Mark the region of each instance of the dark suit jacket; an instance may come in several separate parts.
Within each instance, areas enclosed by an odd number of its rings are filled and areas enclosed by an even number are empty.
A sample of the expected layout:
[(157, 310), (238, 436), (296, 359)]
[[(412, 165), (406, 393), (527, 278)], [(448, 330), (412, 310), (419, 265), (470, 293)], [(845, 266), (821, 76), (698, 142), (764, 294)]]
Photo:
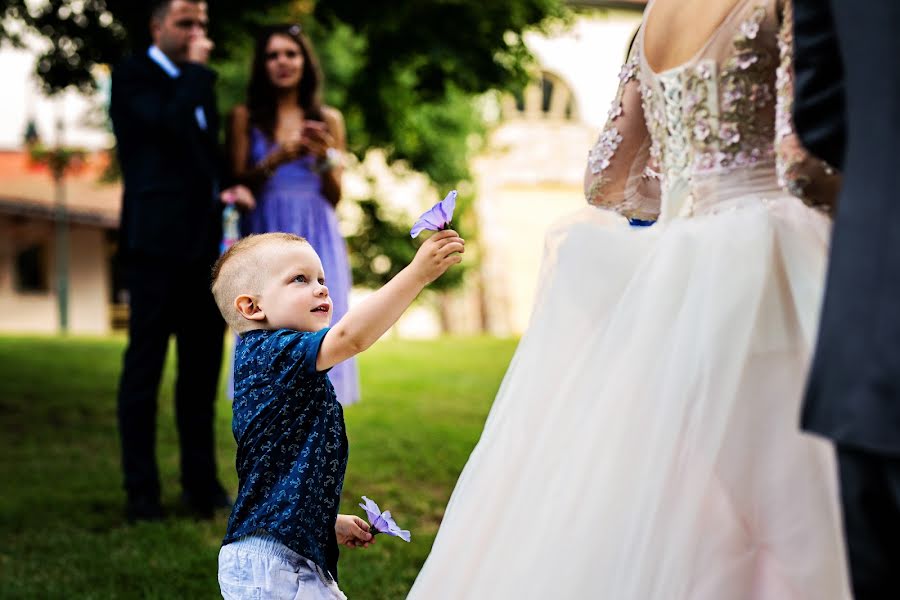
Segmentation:
[[(199, 258), (215, 257), (221, 236), (221, 205), (217, 198), (222, 162), (218, 147), (219, 118), (214, 95), (215, 72), (198, 64), (180, 65), (180, 77), (173, 79), (145, 53), (125, 60), (113, 70), (110, 110), (124, 182), (124, 192), (120, 234), (121, 246), (125, 256)], [(198, 106), (203, 107), (208, 129), (202, 130), (195, 114)]]
[(843, 185), (836, 215), (821, 326), (803, 410), (803, 424), (806, 429), (828, 436), (840, 444), (887, 455), (900, 456), (900, 34), (900, 3), (895, 0), (795, 0), (795, 124), (805, 147), (843, 170)]

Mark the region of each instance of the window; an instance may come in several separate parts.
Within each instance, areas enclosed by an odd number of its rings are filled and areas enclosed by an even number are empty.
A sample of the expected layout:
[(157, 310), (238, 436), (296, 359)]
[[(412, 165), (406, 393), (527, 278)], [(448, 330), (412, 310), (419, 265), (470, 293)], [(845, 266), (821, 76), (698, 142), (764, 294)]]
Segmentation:
[(29, 293), (49, 291), (49, 284), (47, 252), (47, 245), (32, 245), (18, 252), (15, 258), (15, 286), (17, 291)]
[(577, 120), (577, 109), (574, 95), (571, 90), (561, 78), (545, 70), (541, 75), (540, 79), (531, 83), (521, 92), (514, 94), (515, 110), (521, 115), (534, 118), (539, 117), (566, 120)]
[(542, 94), (542, 98), (541, 109), (543, 113), (548, 113), (550, 110), (554, 87), (554, 83), (552, 79), (548, 78), (546, 74), (543, 75), (541, 80)]

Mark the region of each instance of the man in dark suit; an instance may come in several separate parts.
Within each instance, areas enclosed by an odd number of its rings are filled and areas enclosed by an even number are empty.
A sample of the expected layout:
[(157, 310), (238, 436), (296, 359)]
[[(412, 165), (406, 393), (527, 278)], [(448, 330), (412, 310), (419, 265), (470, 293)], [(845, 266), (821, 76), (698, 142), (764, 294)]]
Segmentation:
[[(213, 433), (214, 401), (217, 393), (225, 327), (209, 289), (211, 267), (217, 257), (221, 235), (219, 121), (214, 94), (215, 73), (205, 66), (213, 43), (206, 36), (207, 16), (205, 2), (186, 0), (162, 0), (153, 3), (151, 21), (152, 45), (148, 51), (126, 60), (113, 71), (110, 110), (124, 182), (120, 243), (130, 301), (129, 344), (125, 353), (118, 398), (118, 412), (128, 520), (157, 519), (163, 516), (155, 448), (157, 396), (170, 335), (176, 335), (178, 368), (175, 390), (175, 411), (181, 451), (182, 499), (199, 516), (211, 516), (215, 508), (229, 506), (229, 500), (217, 477)], [(248, 209), (253, 199), (244, 187), (223, 192)]]
[(900, 434), (900, 36), (900, 3), (894, 0), (860, 2), (856, 0), (794, 0), (795, 51), (795, 125), (803, 143), (810, 151), (843, 170), (843, 185), (836, 217), (820, 332), (802, 417), (804, 429), (832, 438), (837, 449), (849, 560), (856, 600), (900, 598)]

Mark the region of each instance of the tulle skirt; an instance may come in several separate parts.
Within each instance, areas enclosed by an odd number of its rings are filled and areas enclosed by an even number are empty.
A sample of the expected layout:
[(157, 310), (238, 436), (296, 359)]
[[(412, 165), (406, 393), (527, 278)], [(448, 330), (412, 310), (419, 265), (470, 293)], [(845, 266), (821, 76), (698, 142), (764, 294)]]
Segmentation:
[(635, 228), (608, 212), (586, 207), (549, 232), (531, 326), (521, 341), (488, 418), (483, 433), (455, 488), (432, 550), (408, 597), (421, 600), (462, 599), (757, 600), (850, 599), (844, 559), (834, 459), (830, 445), (798, 431), (800, 401), (818, 317), (830, 230), (828, 219), (781, 192), (734, 198), (708, 214)]

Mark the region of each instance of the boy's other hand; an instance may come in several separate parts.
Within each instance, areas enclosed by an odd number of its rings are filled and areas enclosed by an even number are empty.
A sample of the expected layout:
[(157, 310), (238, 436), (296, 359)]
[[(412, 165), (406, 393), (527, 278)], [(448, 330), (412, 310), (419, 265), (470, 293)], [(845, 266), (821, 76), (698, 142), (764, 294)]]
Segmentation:
[(430, 237), (419, 249), (410, 266), (423, 280), (426, 285), (444, 274), (450, 266), (460, 263), (462, 259), (461, 255), (465, 250), (465, 242), (456, 231), (448, 229), (438, 232)]
[(354, 515), (349, 515), (339, 514), (336, 519), (335, 530), (338, 544), (351, 548), (355, 548), (359, 547), (366, 548), (371, 544), (375, 543), (374, 538), (369, 532), (370, 526), (362, 519)]
[(226, 204), (232, 204), (245, 211), (249, 211), (254, 209), (256, 205), (255, 199), (251, 191), (245, 185), (238, 185), (225, 189), (220, 194), (220, 200)]

